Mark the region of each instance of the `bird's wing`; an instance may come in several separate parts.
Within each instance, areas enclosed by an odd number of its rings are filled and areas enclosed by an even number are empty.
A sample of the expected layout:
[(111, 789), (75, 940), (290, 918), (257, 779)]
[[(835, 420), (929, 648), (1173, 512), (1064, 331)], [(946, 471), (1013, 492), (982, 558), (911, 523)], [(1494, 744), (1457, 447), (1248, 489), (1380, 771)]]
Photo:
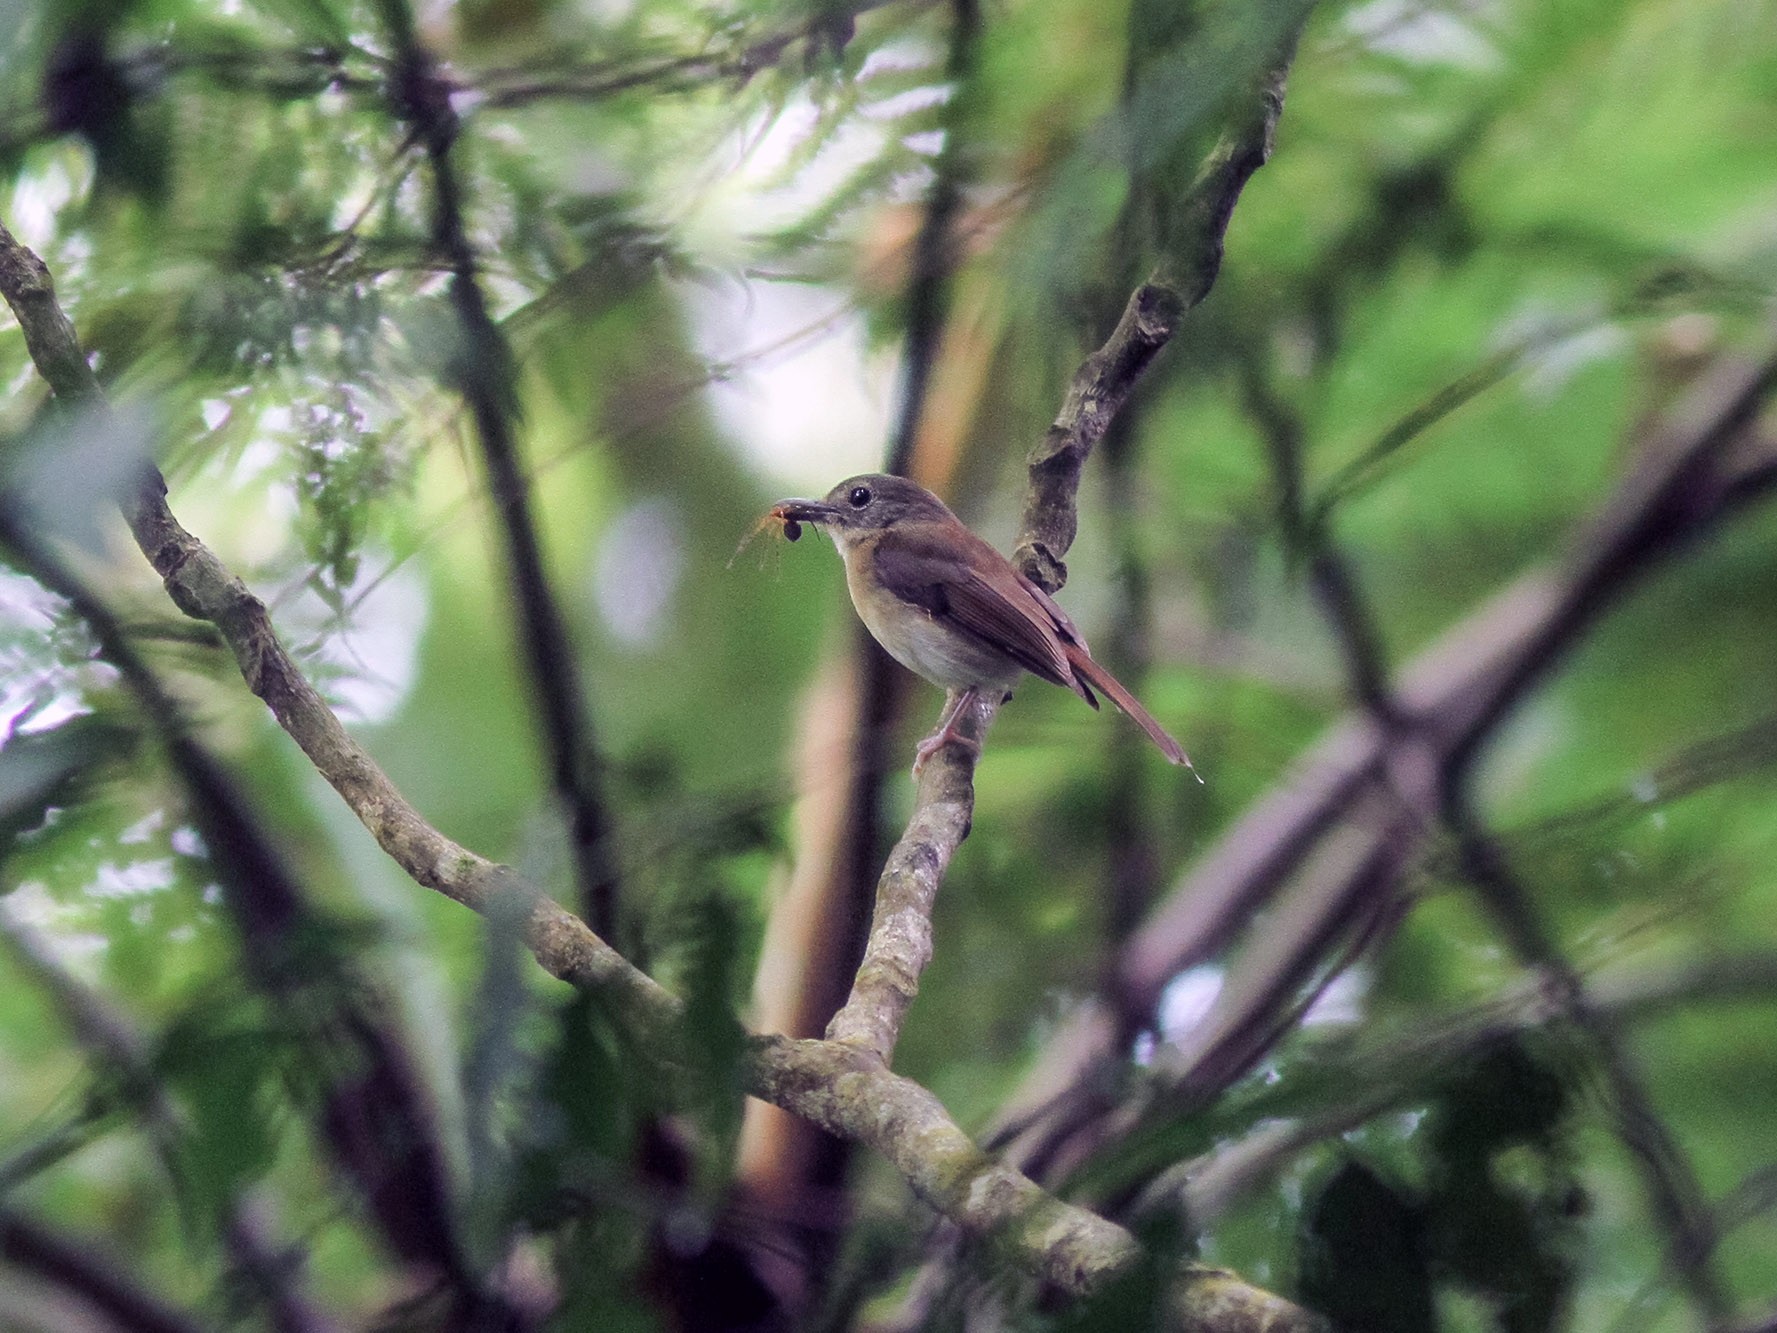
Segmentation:
[(949, 539), (942, 545), (916, 532), (891, 529), (873, 549), (877, 576), (888, 591), (1015, 660), (1024, 669), (1045, 680), (1068, 687), (1096, 706), (1096, 698), (1075, 672), (1065, 650), (1063, 638), (1075, 638), (1071, 625), (1050, 600), (1017, 574), (1007, 560), (985, 542), (968, 533), (970, 559), (965, 561)]

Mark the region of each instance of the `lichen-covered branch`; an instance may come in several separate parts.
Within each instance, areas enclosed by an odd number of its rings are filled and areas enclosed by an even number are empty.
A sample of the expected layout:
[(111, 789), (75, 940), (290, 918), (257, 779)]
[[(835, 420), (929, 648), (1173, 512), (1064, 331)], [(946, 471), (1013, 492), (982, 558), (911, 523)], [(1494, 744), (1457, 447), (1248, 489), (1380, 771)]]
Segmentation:
[(921, 1086), (888, 1071), (877, 1056), (839, 1043), (765, 1038), (754, 1046), (762, 1093), (835, 1133), (873, 1143), (904, 1175), (918, 1195), (972, 1234), (984, 1237), (1007, 1258), (1072, 1292), (1086, 1292), (1136, 1260), (1137, 1244), (1125, 1229), (1048, 1195), (1027, 1178), (986, 1155), (956, 1127), (935, 1097)]
[[(974, 797), (972, 781), (977, 755), (965, 746), (949, 745), (936, 753), (923, 769), (912, 816), (904, 834), (893, 849), (879, 879), (870, 933), (849, 999), (827, 1027), (827, 1038), (870, 1051), (885, 1062), (890, 1061), (906, 1013), (916, 995), (919, 977), (932, 955), (931, 915), (937, 892), (952, 855), (970, 830)], [(999, 701), (978, 698), (960, 724), (960, 732), (979, 746)]]

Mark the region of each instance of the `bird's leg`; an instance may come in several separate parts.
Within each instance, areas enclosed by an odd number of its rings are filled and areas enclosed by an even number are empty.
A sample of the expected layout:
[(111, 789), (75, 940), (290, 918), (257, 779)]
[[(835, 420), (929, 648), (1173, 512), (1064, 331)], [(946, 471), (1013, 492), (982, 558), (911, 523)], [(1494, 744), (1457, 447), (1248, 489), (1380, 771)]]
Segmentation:
[(918, 744), (912, 774), (917, 779), (926, 762), (943, 746), (954, 741), (972, 748), (979, 755), (979, 742), (962, 735), (956, 726), (976, 697), (977, 688), (972, 686), (961, 691), (952, 691), (936, 730)]

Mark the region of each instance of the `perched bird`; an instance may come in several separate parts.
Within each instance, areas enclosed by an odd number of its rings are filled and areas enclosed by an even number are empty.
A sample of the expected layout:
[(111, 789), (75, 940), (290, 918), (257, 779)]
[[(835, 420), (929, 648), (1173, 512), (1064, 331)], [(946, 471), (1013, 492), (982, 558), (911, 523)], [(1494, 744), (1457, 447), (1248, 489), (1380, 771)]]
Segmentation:
[(1069, 688), (1096, 709), (1099, 690), (1141, 727), (1172, 764), (1190, 764), (1182, 748), (1115, 677), (1092, 658), (1084, 639), (1054, 600), (966, 526), (933, 493), (902, 477), (869, 473), (838, 483), (823, 500), (787, 499), (767, 513), (793, 541), (805, 522), (828, 530), (844, 561), (851, 600), (868, 630), (893, 658), (920, 676), (956, 693), (937, 730), (918, 747), (914, 772), (942, 745), (961, 738), (956, 725), (979, 692), (1007, 695), (1022, 671)]

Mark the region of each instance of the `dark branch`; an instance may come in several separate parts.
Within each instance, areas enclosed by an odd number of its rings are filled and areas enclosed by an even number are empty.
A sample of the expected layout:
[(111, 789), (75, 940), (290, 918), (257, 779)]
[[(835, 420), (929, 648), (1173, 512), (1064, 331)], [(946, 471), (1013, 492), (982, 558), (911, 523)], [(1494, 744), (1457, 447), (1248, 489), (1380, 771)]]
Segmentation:
[[(1578, 971), (1548, 935), (1497, 845), (1486, 836), (1462, 788), (1464, 746), (1439, 754), (1398, 703), (1388, 679), (1372, 616), (1353, 582), (1336, 542), (1330, 510), (1312, 522), (1301, 510), (1301, 423), (1292, 408), (1275, 392), (1255, 356), (1244, 365), (1248, 406), (1269, 441), (1285, 509), (1281, 524), (1295, 556), (1309, 560), (1325, 610), (1348, 667), (1353, 691), (1385, 739), (1384, 778), (1405, 817), (1399, 837), (1412, 844), (1414, 822), (1424, 825), (1435, 813), (1452, 833), (1463, 870), (1475, 884), (1502, 934), (1522, 963), (1542, 973), (1552, 991), (1558, 1012), (1584, 1034), (1605, 1077), (1618, 1135), (1640, 1167), (1656, 1219), (1665, 1231), (1673, 1270), (1706, 1316), (1717, 1321), (1729, 1311), (1725, 1290), (1709, 1265), (1714, 1233), (1695, 1176), (1668, 1128), (1658, 1117), (1615, 1032), (1589, 1002)], [(1747, 411), (1731, 399), (1719, 428), (1733, 433), (1747, 420)], [(1704, 431), (1697, 447), (1708, 452), (1711, 432)]]
[[(1664, 558), (1713, 529), (1764, 488), (1742, 485), (1759, 467), (1742, 452), (1725, 451), (1777, 371), (1777, 356), (1750, 362), (1729, 358), (1652, 431), (1642, 461), (1570, 543), (1570, 555), (1551, 569), (1537, 570), (1509, 586), (1402, 670), (1397, 687), (1403, 711), (1422, 720), (1440, 752), (1477, 745), (1538, 676), (1579, 640), (1612, 598)], [(1150, 1007), (1169, 978), (1220, 947), (1235, 928), (1296, 871), (1330, 829), (1351, 824), (1351, 809), (1371, 791), (1387, 757), (1387, 739), (1359, 712), (1339, 721), (1296, 767), (1296, 776), (1250, 809), (1194, 867), (1129, 943), (1122, 974), (1133, 1001)]]
[(450, 101), (451, 89), (415, 35), (407, 0), (386, 0), (382, 8), (398, 54), (393, 87), (397, 112), (411, 123), (426, 152), (433, 179), (432, 239), (452, 271), (451, 294), (463, 341), (454, 359), (453, 376), (474, 420), (506, 548), (525, 653), (555, 794), (567, 817), (575, 870), (589, 921), (600, 934), (614, 938), (618, 907), (618, 888), (611, 822), (601, 784), (595, 737), (585, 707), (578, 660), (547, 575), (516, 439), (517, 391), (511, 350), (490, 314), (478, 279), (478, 260), (466, 230), (461, 190), (451, 152), (460, 126)]
[[(433, 1117), (400, 1037), (386, 1025), (376, 990), (335, 953), (315, 947), (332, 933), (240, 796), (241, 787), (191, 735), (179, 707), (122, 631), (106, 604), (18, 516), (12, 497), (0, 494), (0, 548), (25, 572), (68, 602), (92, 630), (103, 654), (118, 670), (165, 747), (169, 765), (188, 793), (190, 813), (221, 886), (253, 981), (299, 1022), (318, 1058), (313, 1072), (320, 1097), (320, 1133), (337, 1166), (360, 1193), (391, 1252), (448, 1282), (471, 1305), (482, 1300), (456, 1238), (442, 1149), (433, 1132)], [(100, 1025), (89, 1009), (79, 1014), (88, 1041), (105, 1043), (111, 1060), (123, 1059), (127, 1045), (117, 1025)], [(147, 1110), (170, 1126), (172, 1108), (150, 1094)]]
[[(1401, 713), (1417, 722), (1410, 747), (1363, 710), (1344, 717), (1294, 767), (1291, 778), (1255, 803), (1191, 869), (1123, 949), (1121, 1012), (1151, 1016), (1168, 980), (1224, 947), (1255, 913), (1288, 894), (1271, 912), (1271, 948), (1253, 963), (1250, 992), (1293, 993), (1264, 976), (1306, 979), (1366, 891), (1367, 866), (1403, 833), (1416, 840), (1438, 816), (1439, 774), (1450, 772), (1453, 755), (1474, 751), (1529, 686), (1580, 638), (1613, 599), (1671, 555), (1718, 529), (1751, 502), (1777, 489), (1777, 446), (1749, 420), (1777, 375), (1777, 356), (1767, 348), (1755, 361), (1725, 356), (1674, 408), (1644, 431), (1638, 463), (1591, 519), (1578, 525), (1567, 557), (1508, 586), (1403, 669), (1397, 687)], [(1059, 1035), (1014, 1098), (990, 1143), (1017, 1142), (1016, 1161), (1050, 1160), (1076, 1135), (1102, 1138), (1104, 1109), (1091, 1092), (1122, 1059), (1118, 1025), (1091, 1008)], [(1431, 780), (1429, 812), (1422, 801), (1398, 817), (1400, 794), (1421, 792), (1423, 782), (1399, 782), (1403, 756)], [(1232, 998), (1217, 1019), (1234, 1039), (1260, 1027), (1235, 1020)], [(1220, 1041), (1199, 1036), (1192, 1049), (1221, 1063)], [(1293, 944), (1277, 935), (1286, 918)]]
[[(1174, 1207), (1182, 1197), (1187, 1214), (1198, 1226), (1211, 1226), (1234, 1204), (1274, 1177), (1306, 1149), (1349, 1132), (1387, 1112), (1422, 1101), (1428, 1078), (1456, 1067), (1508, 1038), (1543, 1029), (1564, 1017), (1549, 988), (1540, 977), (1508, 987), (1501, 995), (1451, 1014), (1426, 1018), (1382, 1032), (1367, 1031), (1316, 1049), (1310, 1058), (1322, 1068), (1338, 1070), (1345, 1098), (1303, 1119), (1265, 1120), (1244, 1137), (1218, 1145), (1207, 1154), (1169, 1167), (1145, 1187), (1137, 1205), (1138, 1212)], [(1757, 953), (1722, 957), (1703, 957), (1661, 967), (1608, 967), (1588, 977), (1586, 989), (1596, 1011), (1615, 1025), (1668, 1015), (1674, 1002), (1718, 1001), (1731, 1005), (1777, 995), (1777, 955)]]
[(1733, 1305), (1713, 1262), (1715, 1231), (1698, 1178), (1673, 1134), (1659, 1116), (1610, 1019), (1591, 1002), (1577, 968), (1563, 955), (1542, 925), (1529, 896), (1496, 842), (1485, 832), (1453, 768), (1443, 791), (1443, 817), (1456, 841), (1459, 861), (1500, 930), (1522, 961), (1538, 970), (1561, 1015), (1583, 1032), (1603, 1074), (1616, 1132), (1638, 1167), (1656, 1219), (1666, 1237), (1667, 1258), (1674, 1275), (1712, 1325), (1727, 1319)]
[(959, 258), (955, 226), (966, 181), (967, 145), (965, 140), (980, 27), (978, 0), (951, 0), (952, 20), (946, 76), (952, 90), (943, 114), (944, 141), (937, 159), (920, 226), (913, 243), (911, 270), (905, 300), (906, 311), (899, 399), (884, 471), (909, 476), (932, 371), (940, 348), (949, 305), (950, 279)]
[(0, 1209), (0, 1259), (52, 1286), (72, 1295), (130, 1333), (203, 1333), (208, 1326), (194, 1316), (171, 1306), (107, 1260), (17, 1212)]
[(1241, 362), (1240, 377), (1244, 402), (1270, 453), (1277, 484), (1279, 523), (1286, 552), (1292, 563), (1307, 566), (1313, 588), (1333, 628), (1356, 701), (1388, 730), (1398, 734), (1404, 727), (1399, 707), (1388, 685), (1387, 655), (1379, 630), (1358, 585), (1357, 577), (1333, 536), (1330, 515), (1314, 516), (1306, 511), (1303, 455), (1304, 429), (1298, 412), (1277, 390), (1257, 348), (1247, 348)]
[[(100, 1080), (117, 1085), (114, 1091), (94, 1094), (73, 1141), (82, 1145), (91, 1138), (95, 1120), (119, 1101), (129, 1101), (138, 1111), (162, 1158), (172, 1170), (184, 1120), (152, 1065), (149, 1041), (128, 1016), (64, 968), (37, 932), (10, 913), (0, 912), (0, 927), (22, 968), (48, 991)], [(224, 1230), (227, 1247), (244, 1276), (269, 1309), (273, 1325), (281, 1333), (333, 1333), (340, 1327), (299, 1289), (300, 1266), (279, 1250), (262, 1225), (250, 1200), (236, 1199), (225, 1206)]]

